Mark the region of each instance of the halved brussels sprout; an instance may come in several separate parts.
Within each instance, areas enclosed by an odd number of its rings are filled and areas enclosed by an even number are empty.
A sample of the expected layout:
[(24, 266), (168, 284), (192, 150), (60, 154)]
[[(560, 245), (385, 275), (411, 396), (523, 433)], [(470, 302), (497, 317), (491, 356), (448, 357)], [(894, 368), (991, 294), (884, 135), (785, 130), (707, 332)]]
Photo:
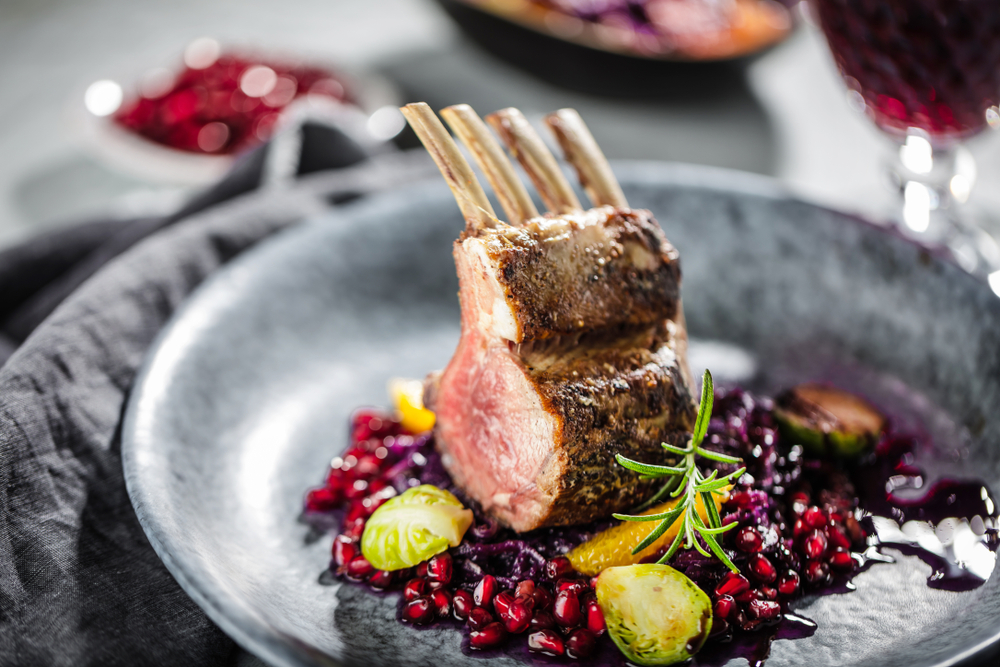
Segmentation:
[(887, 423), (885, 417), (860, 397), (842, 390), (818, 384), (803, 384), (795, 387), (778, 398), (775, 415), (784, 436), (793, 444), (801, 444), (814, 455), (833, 455), (846, 458), (855, 457), (874, 444)]
[(596, 585), (597, 601), (604, 615), (608, 633), (627, 659), (640, 665), (668, 665), (688, 660), (701, 648), (710, 633), (712, 625), (712, 607), (709, 597), (688, 577), (667, 565), (648, 564), (606, 568), (599, 576)]
[(386, 502), (375, 511), (366, 523), (361, 542), (362, 554), (377, 569), (391, 571), (412, 567), (453, 546), (458, 546), (473, 521), (473, 511), (464, 508), (459, 500), (451, 493), (431, 485), (421, 485), (410, 489)]

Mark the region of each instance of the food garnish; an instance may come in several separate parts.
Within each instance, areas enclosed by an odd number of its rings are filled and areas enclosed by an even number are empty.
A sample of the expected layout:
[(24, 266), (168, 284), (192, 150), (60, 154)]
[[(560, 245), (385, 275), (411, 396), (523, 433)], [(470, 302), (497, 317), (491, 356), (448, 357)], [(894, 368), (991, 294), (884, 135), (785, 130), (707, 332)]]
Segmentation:
[(361, 542), (362, 554), (375, 569), (386, 571), (394, 571), (414, 566), (461, 543), (463, 536), (473, 522), (473, 511), (464, 508), (461, 502), (451, 493), (428, 484), (422, 484), (386, 501), (371, 516), (366, 523)]
[[(693, 433), (687, 446), (682, 448), (663, 443), (662, 447), (671, 453), (683, 457), (678, 466), (663, 466), (641, 463), (617, 454), (616, 459), (619, 464), (648, 478), (670, 478), (654, 498), (658, 500), (668, 494), (679, 501), (673, 508), (659, 513), (634, 515), (614, 514), (615, 518), (626, 521), (639, 522), (659, 521), (659, 525), (632, 549), (632, 554), (638, 554), (660, 539), (675, 523), (680, 522), (674, 538), (669, 548), (657, 562), (661, 564), (669, 561), (682, 545), (687, 549), (694, 548), (708, 558), (713, 554), (735, 573), (739, 571), (718, 543), (717, 536), (738, 526), (735, 522), (723, 526), (717, 507), (716, 496), (721, 496), (746, 470), (745, 466), (719, 478), (717, 469), (706, 476), (697, 465), (696, 457), (701, 457), (721, 463), (735, 465), (741, 463), (741, 459), (712, 451), (702, 447), (711, 417), (714, 398), (714, 383), (710, 372), (706, 369), (703, 376), (701, 399)], [(700, 496), (705, 517), (700, 513), (697, 501)], [(701, 545), (699, 538), (707, 545), (708, 549)]]
[(712, 628), (712, 605), (708, 596), (688, 577), (669, 566), (661, 564), (638, 564), (621, 567), (614, 567), (604, 570), (597, 579), (596, 590), (597, 600), (604, 615), (608, 633), (621, 651), (629, 660), (640, 665), (667, 665), (688, 660), (702, 647)]
[[(676, 522), (671, 526), (656, 540), (639, 552), (633, 552), (633, 546), (646, 538), (656, 527), (652, 522), (634, 521), (625, 521), (600, 532), (567, 553), (567, 557), (577, 571), (592, 576), (597, 575), (606, 568), (634, 564), (649, 558), (668, 546), (676, 536), (681, 527), (680, 523)], [(646, 510), (642, 515), (651, 515), (665, 513), (675, 508), (679, 500), (675, 499)], [(704, 498), (699, 494), (696, 500), (698, 514), (703, 521), (709, 521), (708, 514), (704, 506)], [(721, 507), (726, 495), (718, 493), (712, 493), (717, 512)]]
[(395, 408), (399, 414), (402, 428), (413, 433), (423, 433), (432, 429), (436, 418), (434, 412), (425, 408), (423, 402), (423, 383), (419, 380), (414, 379), (392, 378), (388, 384), (388, 391)]
[(832, 455), (845, 458), (854, 458), (873, 447), (886, 425), (886, 419), (880, 412), (859, 396), (833, 387), (819, 384), (808, 383), (799, 385), (781, 395), (776, 402), (775, 415), (783, 432), (790, 440), (801, 444), (813, 455)]

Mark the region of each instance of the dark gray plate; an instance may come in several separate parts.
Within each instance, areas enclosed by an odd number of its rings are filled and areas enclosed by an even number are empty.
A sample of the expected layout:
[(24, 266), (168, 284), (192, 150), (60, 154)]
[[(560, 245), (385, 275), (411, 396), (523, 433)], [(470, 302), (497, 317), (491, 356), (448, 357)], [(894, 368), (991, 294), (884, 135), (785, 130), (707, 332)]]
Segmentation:
[[(321, 586), (316, 580), (329, 561), (330, 538), (311, 543), (298, 517), (304, 490), (321, 481), (329, 458), (345, 445), (347, 416), (357, 405), (385, 403), (385, 381), (392, 376), (419, 376), (446, 363), (457, 341), (458, 311), (451, 245), (463, 223), (444, 184), (430, 183), (368, 201), (287, 233), (238, 259), (201, 288), (160, 337), (132, 394), (125, 426), (123, 458), (130, 496), (152, 544), (179, 582), (221, 627), (247, 649), (274, 664), (484, 665), (460, 653), (460, 632), (451, 628), (418, 631), (395, 623), (396, 595), (381, 596), (357, 586)], [(701, 346), (693, 366), (710, 365), (721, 374), (744, 375), (756, 363), (755, 385), (767, 388), (818, 375), (842, 376), (879, 401), (890, 403), (912, 389), (907, 405), (934, 404), (922, 417), (947, 451), (935, 468), (978, 477), (1000, 489), (1000, 298), (956, 268), (853, 218), (791, 199), (768, 180), (739, 173), (648, 163), (615, 165), (631, 204), (652, 209), (683, 256), (685, 310), (693, 336), (743, 348), (751, 357), (718, 345)], [(927, 588), (928, 567), (915, 558), (901, 557), (895, 565), (877, 565), (856, 578), (857, 592), (803, 602), (798, 611), (820, 624), (812, 638), (774, 643), (768, 665), (946, 665), (982, 651), (1000, 640), (1000, 575), (972, 592), (955, 593)], [(515, 664), (515, 657), (501, 657), (495, 664)]]

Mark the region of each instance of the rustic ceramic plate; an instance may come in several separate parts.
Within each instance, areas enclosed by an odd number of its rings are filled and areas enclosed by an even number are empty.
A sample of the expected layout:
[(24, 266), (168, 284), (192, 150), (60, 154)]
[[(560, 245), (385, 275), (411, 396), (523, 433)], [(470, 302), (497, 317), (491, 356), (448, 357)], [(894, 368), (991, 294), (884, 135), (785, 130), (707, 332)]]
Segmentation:
[[(451, 245), (463, 223), (444, 183), (429, 183), (369, 200), (283, 234), (241, 257), (206, 283), (178, 314), (154, 347), (130, 399), (124, 435), (125, 472), (130, 496), (153, 546), (185, 590), (243, 647), (275, 665), (484, 665), (480, 659), (462, 655), (460, 632), (450, 627), (419, 631), (395, 622), (397, 596), (376, 594), (361, 586), (317, 583), (329, 560), (330, 538), (313, 540), (298, 518), (304, 491), (322, 480), (328, 460), (345, 445), (347, 414), (358, 405), (386, 403), (384, 385), (389, 376), (419, 376), (446, 363), (457, 341), (459, 316)], [(693, 364), (765, 389), (816, 376), (858, 377), (866, 394), (890, 401), (903, 385), (928, 404), (927, 420), (953, 434), (935, 468), (946, 473), (977, 477), (1000, 489), (1000, 301), (986, 286), (915, 246), (851, 217), (789, 198), (769, 180), (738, 173), (651, 163), (615, 165), (630, 203), (652, 209), (682, 254), (684, 307), (693, 337), (715, 342), (699, 346)], [(767, 665), (871, 665), (940, 666), (993, 653), (1000, 638), (1000, 575), (971, 592), (957, 593), (927, 588), (928, 565), (902, 555), (894, 565), (877, 565), (855, 578), (856, 592), (801, 601), (796, 610), (819, 624), (811, 638), (775, 641)], [(492, 665), (516, 665), (521, 653), (493, 658)]]

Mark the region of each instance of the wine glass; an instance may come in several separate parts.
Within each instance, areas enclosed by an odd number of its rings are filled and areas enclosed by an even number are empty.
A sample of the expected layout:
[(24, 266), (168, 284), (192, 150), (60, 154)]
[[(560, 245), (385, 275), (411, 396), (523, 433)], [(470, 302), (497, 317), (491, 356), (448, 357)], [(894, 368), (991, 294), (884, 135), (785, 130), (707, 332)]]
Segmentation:
[[(863, 109), (880, 129), (899, 143), (889, 174), (901, 197), (897, 226), (904, 233), (927, 244), (946, 247), (962, 267), (984, 277), (1000, 269), (1000, 246), (962, 209), (976, 180), (975, 162), (961, 142), (991, 126), (1000, 128), (1000, 3), (995, 0), (810, 0), (810, 8), (823, 31), (848, 88), (851, 105)], [(1000, 286), (1000, 272), (995, 273), (996, 281)]]

